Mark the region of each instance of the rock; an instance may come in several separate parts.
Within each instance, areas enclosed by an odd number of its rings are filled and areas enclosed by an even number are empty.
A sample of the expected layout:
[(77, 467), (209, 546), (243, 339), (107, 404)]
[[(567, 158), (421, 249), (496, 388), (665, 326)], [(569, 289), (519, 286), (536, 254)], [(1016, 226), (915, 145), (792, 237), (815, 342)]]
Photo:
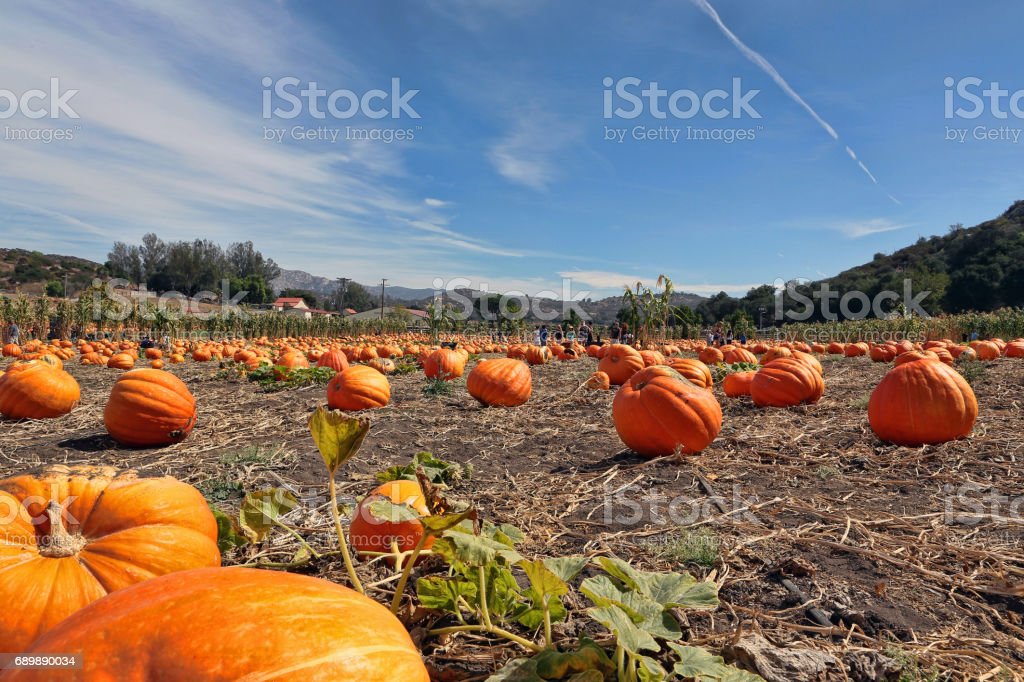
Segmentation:
[(853, 652), (846, 657), (849, 679), (853, 682), (897, 682), (900, 678), (902, 667), (897, 661), (878, 652), (873, 651)]
[(776, 647), (760, 635), (752, 634), (744, 637), (734, 644), (725, 647), (723, 654), (725, 660), (747, 670), (758, 673), (768, 682), (826, 682), (844, 677), (843, 667), (838, 659), (830, 654), (806, 649)]

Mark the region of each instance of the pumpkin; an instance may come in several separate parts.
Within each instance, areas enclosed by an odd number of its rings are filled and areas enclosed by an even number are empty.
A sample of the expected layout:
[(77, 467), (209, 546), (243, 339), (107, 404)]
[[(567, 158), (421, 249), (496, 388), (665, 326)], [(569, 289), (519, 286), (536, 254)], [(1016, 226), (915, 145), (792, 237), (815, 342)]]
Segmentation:
[(641, 350), (640, 353), (644, 361), (645, 366), (661, 365), (665, 364), (665, 356), (660, 352), (652, 350)]
[(839, 355), (843, 355), (845, 352), (845, 344), (840, 342), (834, 341), (828, 344), (827, 349), (828, 354)]
[(552, 355), (551, 350), (545, 346), (530, 345), (525, 350), (525, 360), (531, 365), (538, 365), (545, 364), (552, 359)]
[(872, 346), (869, 352), (871, 359), (875, 362), (890, 362), (895, 358), (898, 351), (894, 345), (886, 344)]
[(159, 575), (184, 569), (221, 565), (217, 544), (217, 524), (203, 496), (194, 488), (171, 478), (139, 478), (132, 472), (120, 472), (110, 467), (68, 467), (56, 464), (37, 473), (26, 474), (0, 481), (0, 568), (0, 599), (7, 604), (18, 604), (17, 609), (0, 609), (0, 632), (6, 647), (19, 652), (63, 619), (106, 594)]
[(611, 385), (609, 376), (604, 371), (595, 371), (584, 383), (585, 387), (592, 390), (609, 390)]
[(120, 377), (114, 386), (104, 412), (104, 422), (110, 435), (121, 444), (132, 447), (149, 447), (166, 445), (182, 441), (188, 436), (196, 422), (197, 412), (195, 400), (184, 383), (171, 373), (155, 369), (144, 368), (127, 372)]
[(350, 411), (379, 408), (387, 405), (390, 400), (390, 385), (387, 378), (376, 370), (365, 365), (353, 365), (335, 375), (327, 385), (327, 400), (329, 408)]
[(664, 366), (655, 366), (635, 372), (618, 391), (613, 402), (613, 422), (619, 436), (627, 447), (646, 458), (670, 455), (678, 451), (689, 454), (701, 451), (716, 438), (722, 426), (722, 412), (718, 401), (710, 391), (698, 389), (671, 368)]
[(151, 347), (146, 349), (145, 348), (144, 357), (151, 360), (161, 359), (163, 355), (162, 351), (160, 349)]
[(1001, 355), (1001, 351), (998, 345), (991, 341), (976, 341), (971, 344), (979, 359), (983, 361), (989, 361), (998, 359)]
[(336, 372), (341, 372), (348, 368), (349, 365), (348, 360), (344, 352), (340, 350), (332, 350), (321, 355), (317, 362), (317, 367), (326, 367), (332, 369)]
[[(301, 680), (305, 682), (428, 682), (429, 675), (406, 629), (384, 606), (348, 588), (321, 579), (296, 574), (239, 567), (194, 569), (159, 577), (117, 592), (83, 609), (38, 641), (31, 650), (35, 652), (73, 652), (81, 654), (82, 668), (62, 672), (62, 679), (182, 682), (225, 682), (233, 680)], [(23, 669), (11, 672), (11, 681), (53, 680), (53, 670)]]
[(59, 417), (68, 413), (77, 405), (80, 399), (80, 389), (76, 380), (64, 370), (54, 368), (41, 361), (15, 362), (4, 374), (0, 375), (0, 414), (9, 419), (42, 419)]
[(380, 356), (366, 362), (366, 366), (370, 367), (385, 375), (394, 373), (397, 368), (395, 361), (390, 357), (384, 357)]
[(785, 407), (817, 402), (824, 393), (824, 385), (822, 377), (815, 369), (805, 362), (794, 358), (781, 358), (761, 367), (751, 382), (751, 396), (757, 406)]
[(447, 348), (442, 348), (432, 352), (424, 359), (423, 366), (425, 375), (429, 378), (448, 381), (462, 376), (465, 368), (465, 361), (462, 356), (455, 351)]
[(485, 405), (512, 407), (521, 405), (528, 401), (532, 391), (532, 379), (529, 366), (519, 360), (506, 358), (481, 361), (469, 374), (466, 385), (470, 395)]
[(132, 354), (124, 352), (112, 355), (108, 360), (107, 367), (116, 369), (131, 370), (134, 366), (135, 362), (135, 358)]
[(757, 372), (753, 371), (748, 371), (744, 372), (735, 372), (727, 375), (722, 382), (722, 387), (727, 397), (737, 397), (750, 395), (752, 381)]
[(191, 354), (193, 360), (197, 362), (204, 362), (212, 360), (212, 353), (209, 349), (205, 348), (198, 348), (193, 350)]
[(697, 358), (706, 365), (712, 365), (724, 361), (724, 355), (721, 350), (712, 346), (708, 346), (700, 351)]
[(861, 357), (867, 355), (870, 349), (866, 343), (862, 342), (855, 343), (849, 344), (844, 348), (844, 357)]
[(899, 354), (895, 359), (893, 363), (897, 366), (909, 362), (914, 362), (920, 360), (939, 360), (939, 356), (934, 352), (930, 350), (914, 350)]
[(793, 356), (793, 351), (787, 347), (779, 346), (770, 349), (763, 355), (760, 362), (763, 366), (777, 359), (784, 358), (788, 358)]
[[(424, 527), (418, 519), (399, 518), (393, 519), (379, 518), (372, 513), (370, 506), (374, 501), (383, 498), (397, 505), (407, 505), (420, 516), (430, 515), (422, 488), (417, 481), (403, 479), (384, 483), (377, 487), (358, 504), (350, 526), (350, 542), (357, 553), (387, 553), (392, 551), (392, 542), (396, 544), (400, 552), (407, 552), (414, 549), (424, 534)], [(425, 550), (433, 544), (433, 538), (428, 538), (424, 546)]]
[(701, 388), (711, 389), (713, 385), (713, 378), (709, 368), (704, 363), (699, 360), (688, 358), (672, 358), (668, 363), (671, 368), (675, 370), (694, 385)]
[(756, 356), (748, 350), (743, 348), (733, 348), (724, 354), (724, 362), (729, 364), (742, 363), (757, 364), (758, 361)]
[(598, 370), (607, 374), (612, 385), (623, 385), (635, 373), (644, 368), (644, 361), (639, 351), (625, 344), (612, 344), (606, 348), (605, 354), (598, 363)]
[(914, 446), (947, 442), (970, 434), (978, 414), (978, 404), (973, 390), (960, 374), (942, 362), (926, 358), (900, 364), (887, 373), (872, 393), (868, 406), (868, 418), (872, 429), (881, 440), (899, 445)]
[(1006, 345), (1005, 356), (1009, 358), (1019, 358), (1024, 357), (1024, 341), (1012, 341)]
[(824, 370), (819, 360), (812, 354), (794, 349), (792, 358), (803, 362), (813, 368), (818, 374), (823, 376)]
[(22, 353), (21, 347), (17, 344), (10, 343), (2, 346), (2, 353), (3, 357), (20, 357)]

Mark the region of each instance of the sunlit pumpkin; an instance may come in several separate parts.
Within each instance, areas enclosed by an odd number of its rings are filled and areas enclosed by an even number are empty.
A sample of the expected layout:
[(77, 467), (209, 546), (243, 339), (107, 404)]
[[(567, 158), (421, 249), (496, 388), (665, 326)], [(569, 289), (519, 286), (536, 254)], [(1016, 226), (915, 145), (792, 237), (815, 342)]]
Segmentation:
[(794, 358), (781, 358), (762, 366), (753, 379), (751, 385), (751, 396), (757, 406), (785, 407), (817, 402), (823, 396), (824, 386), (821, 374), (805, 362)]
[(603, 357), (598, 362), (598, 369), (608, 375), (612, 385), (622, 385), (635, 373), (644, 368), (644, 361), (639, 351), (625, 344), (613, 344), (608, 346)]
[[(377, 499), (386, 499), (396, 505), (406, 505), (420, 516), (426, 516), (430, 514), (422, 488), (417, 481), (407, 480), (397, 480), (381, 484), (373, 490), (358, 504), (350, 525), (349, 537), (354, 550), (359, 553), (391, 553), (393, 542), (401, 553), (413, 550), (424, 534), (423, 524), (417, 519), (380, 517), (374, 514), (371, 505)], [(428, 538), (423, 548), (429, 548), (433, 543), (433, 538)]]
[(68, 413), (77, 405), (80, 399), (80, 389), (76, 380), (68, 373), (39, 360), (17, 362), (9, 367), (0, 377), (0, 414), (11, 419), (42, 419), (59, 417)]
[(329, 408), (350, 411), (379, 408), (387, 405), (390, 400), (390, 385), (387, 377), (376, 370), (365, 365), (353, 365), (335, 375), (327, 385), (327, 400)]
[(119, 443), (132, 447), (147, 447), (167, 445), (185, 440), (196, 424), (197, 412), (195, 400), (185, 383), (169, 372), (147, 368), (128, 371), (120, 377), (114, 386), (104, 412), (104, 422), (109, 433)]
[(469, 374), (466, 385), (469, 394), (485, 405), (512, 407), (521, 405), (528, 401), (532, 391), (532, 379), (529, 366), (520, 360), (504, 358), (480, 361)]

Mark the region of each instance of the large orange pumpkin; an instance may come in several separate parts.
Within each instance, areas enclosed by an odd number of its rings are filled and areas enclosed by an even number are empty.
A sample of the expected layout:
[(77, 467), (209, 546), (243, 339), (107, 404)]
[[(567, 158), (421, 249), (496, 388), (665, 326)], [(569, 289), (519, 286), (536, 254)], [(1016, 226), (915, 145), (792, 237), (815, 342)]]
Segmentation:
[(700, 351), (697, 358), (702, 362), (708, 365), (716, 364), (724, 360), (724, 355), (721, 350), (713, 346), (708, 346)]
[(728, 397), (737, 397), (750, 395), (751, 385), (756, 372), (754, 371), (749, 371), (745, 372), (736, 372), (729, 374), (723, 379), (722, 384), (723, 390)]
[(335, 375), (327, 385), (327, 400), (329, 408), (350, 411), (379, 408), (387, 405), (390, 400), (390, 385), (387, 377), (378, 371), (365, 365), (353, 365)]
[(61, 620), (108, 593), (168, 572), (221, 564), (217, 544), (217, 524), (201, 494), (192, 487), (171, 478), (139, 478), (132, 472), (120, 472), (110, 467), (69, 467), (55, 465), (35, 474), (27, 474), (0, 481), (0, 601), (18, 607), (0, 610), (0, 638), (10, 651), (22, 651)]
[(130, 353), (125, 352), (115, 354), (110, 357), (107, 363), (107, 367), (117, 369), (130, 370), (134, 367), (135, 361), (135, 357)]
[(326, 367), (332, 369), (336, 372), (341, 372), (348, 368), (349, 364), (346, 356), (344, 352), (340, 350), (332, 350), (321, 355), (317, 362), (317, 367)]
[(596, 371), (590, 375), (584, 384), (585, 387), (592, 390), (606, 390), (610, 389), (610, 379), (606, 373), (602, 371)]
[(432, 352), (424, 359), (423, 366), (425, 375), (429, 378), (449, 381), (462, 376), (465, 368), (465, 359), (458, 353), (452, 349), (442, 348)]
[[(59, 679), (79, 682), (98, 680), (185, 682), (227, 682), (235, 680), (300, 680), (307, 682), (428, 682), (429, 675), (406, 629), (384, 606), (348, 588), (317, 578), (289, 573), (239, 567), (194, 569), (156, 578), (110, 595), (82, 610), (36, 642), (30, 652), (74, 652), (82, 655), (83, 668), (63, 671)], [(53, 669), (23, 669), (9, 672), (3, 682), (44, 681), (54, 679)]]
[(959, 373), (940, 361), (925, 358), (897, 365), (882, 379), (871, 395), (868, 406), (868, 415), (871, 428), (881, 440), (905, 446), (940, 443), (969, 435), (978, 416), (978, 404), (973, 390)]
[(599, 360), (598, 370), (604, 372), (608, 375), (612, 385), (622, 385), (635, 373), (644, 368), (644, 360), (640, 353), (630, 346), (623, 344), (613, 344), (608, 346), (603, 357)]
[(697, 387), (711, 389), (713, 385), (713, 378), (709, 368), (704, 363), (699, 360), (690, 358), (672, 358), (668, 361), (668, 365)]
[[(400, 552), (407, 552), (413, 550), (424, 534), (423, 524), (417, 519), (384, 519), (375, 517), (368, 506), (376, 499), (384, 498), (397, 505), (404, 504), (411, 508), (420, 516), (430, 515), (422, 488), (418, 482), (409, 480), (397, 480), (381, 484), (358, 504), (350, 526), (350, 540), (353, 547), (359, 553), (375, 552), (382, 553), (392, 552), (392, 542), (396, 543)], [(433, 543), (433, 538), (428, 538), (423, 548), (429, 548)]]
[(756, 356), (751, 352), (744, 348), (733, 348), (724, 354), (724, 362), (729, 364), (742, 363), (757, 364), (758, 361)]
[(532, 379), (529, 366), (517, 359), (494, 359), (479, 362), (469, 375), (466, 384), (469, 394), (485, 405), (513, 407), (524, 404), (529, 398), (532, 392)]
[(3, 357), (20, 357), (22, 353), (22, 348), (17, 344), (10, 343), (3, 346), (1, 350)]
[(722, 425), (721, 407), (711, 392), (697, 388), (667, 366), (655, 366), (635, 372), (619, 390), (613, 402), (613, 422), (622, 441), (631, 449), (641, 455), (648, 457), (671, 455), (678, 449), (687, 454), (701, 451), (717, 437)]
[(822, 377), (815, 369), (805, 362), (794, 358), (780, 358), (765, 365), (757, 372), (751, 383), (751, 396), (757, 406), (785, 407), (817, 402), (824, 393), (824, 385)]
[(114, 386), (104, 412), (104, 422), (109, 433), (119, 443), (132, 447), (147, 447), (167, 445), (184, 440), (194, 427), (197, 416), (196, 403), (185, 383), (169, 372), (148, 368), (129, 371), (120, 377)]
[(57, 369), (42, 361), (15, 362), (0, 378), (0, 414), (10, 419), (41, 419), (58, 417), (67, 414), (78, 404), (80, 397), (80, 389), (76, 380), (62, 369)]

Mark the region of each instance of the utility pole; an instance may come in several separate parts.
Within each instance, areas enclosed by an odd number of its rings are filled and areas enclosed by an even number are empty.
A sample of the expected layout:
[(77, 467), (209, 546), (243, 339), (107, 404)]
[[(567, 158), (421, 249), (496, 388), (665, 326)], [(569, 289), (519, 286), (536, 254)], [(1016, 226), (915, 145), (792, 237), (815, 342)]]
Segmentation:
[(386, 284), (387, 279), (382, 279), (381, 290), (381, 314), (382, 330), (383, 332), (384, 312), (384, 299), (385, 297), (384, 292)]
[(345, 277), (341, 277), (336, 280), (340, 282), (340, 296), (338, 302), (338, 310), (343, 314), (344, 310), (344, 306), (345, 298), (347, 291), (347, 285), (350, 279)]

